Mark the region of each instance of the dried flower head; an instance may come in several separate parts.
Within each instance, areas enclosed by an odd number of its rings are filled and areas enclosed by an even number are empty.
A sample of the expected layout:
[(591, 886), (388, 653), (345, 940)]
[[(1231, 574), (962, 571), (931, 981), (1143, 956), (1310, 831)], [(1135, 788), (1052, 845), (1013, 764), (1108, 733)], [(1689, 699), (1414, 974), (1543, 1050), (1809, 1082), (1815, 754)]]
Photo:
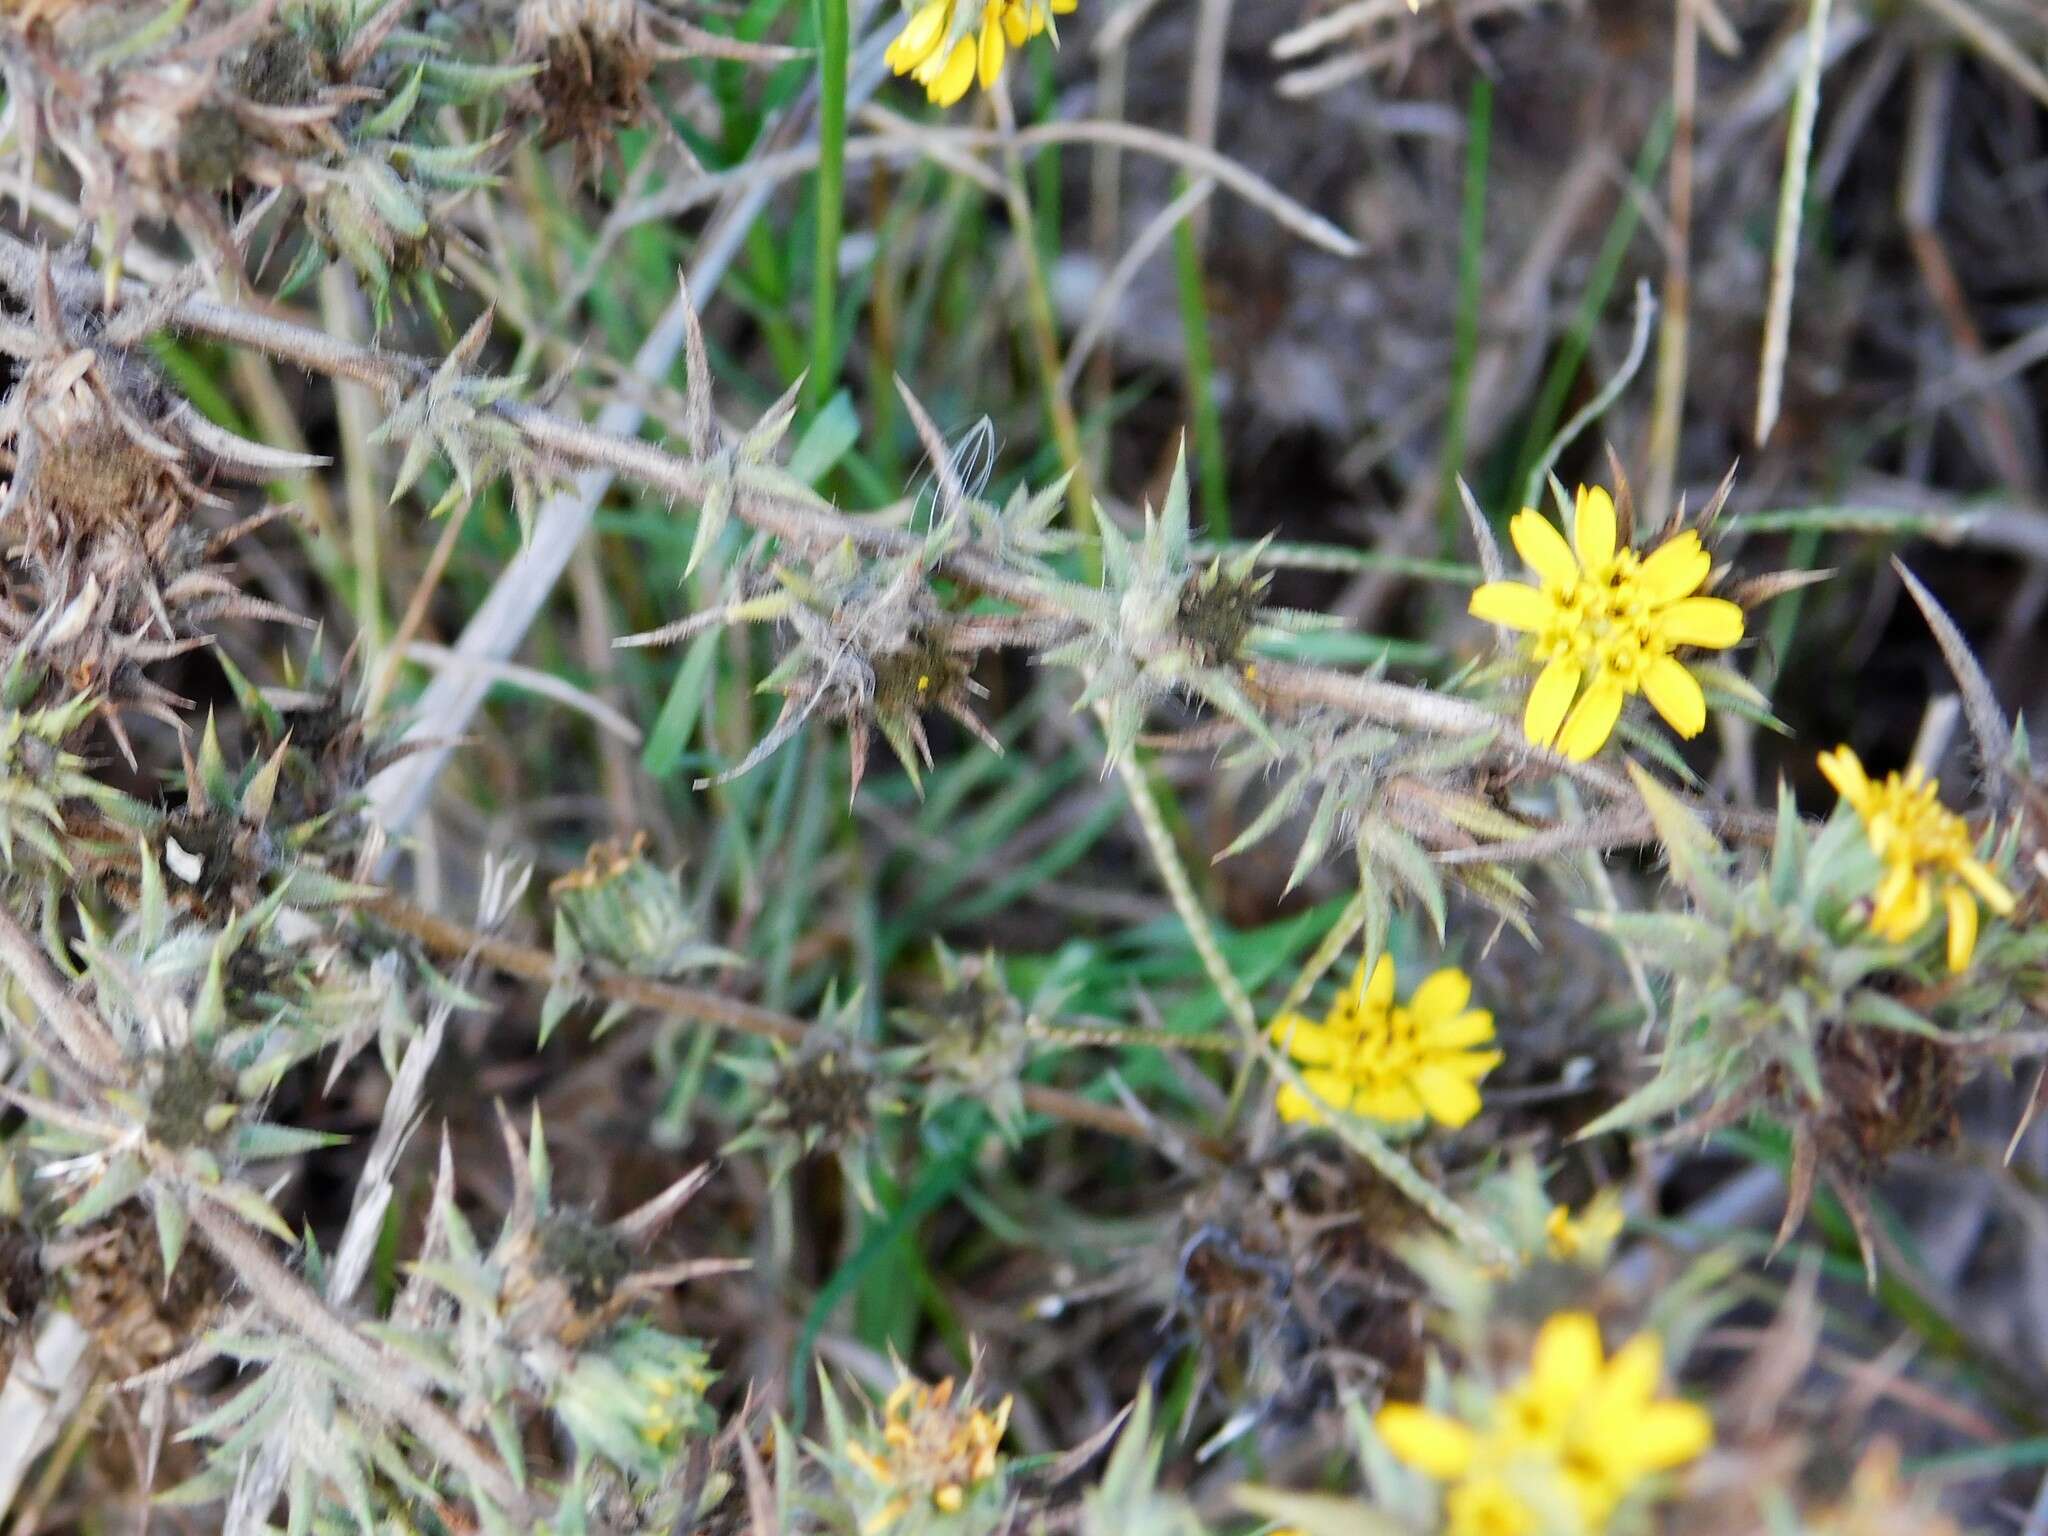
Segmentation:
[(897, 1010), (894, 1021), (917, 1043), (919, 1062), (928, 1075), (920, 1092), (926, 1117), (961, 1099), (983, 1105), (1004, 1135), (1014, 1138), (1021, 1133), (1024, 1116), (1022, 1078), (1032, 1056), (1039, 1019), (1057, 1008), (1057, 996), (1039, 995), (1029, 1006), (1009, 989), (999, 957), (992, 951), (980, 957), (956, 955), (940, 941), (934, 941), (941, 990), (931, 1002)]
[(453, 1202), (452, 1166), (445, 1156), (426, 1248), (400, 1307), (432, 1322), (433, 1345), (451, 1362), (475, 1400), (468, 1411), (501, 1427), (512, 1424), (515, 1407), (544, 1404), (558, 1416), (583, 1457), (600, 1457), (629, 1479), (658, 1480), (671, 1474), (686, 1440), (713, 1425), (702, 1397), (712, 1380), (703, 1346), (629, 1315), (654, 1296), (690, 1279), (743, 1267), (729, 1260), (701, 1259), (646, 1266), (639, 1252), (705, 1182), (707, 1169), (695, 1170), (628, 1215), (608, 1224), (554, 1198), (552, 1166), (538, 1114), (525, 1141), (500, 1109), (500, 1128), (513, 1172), (513, 1201), (494, 1244), (483, 1250)]
[(1290, 1082), (1281, 1084), (1276, 1101), (1281, 1118), (1291, 1123), (1324, 1124), (1326, 1106), (1392, 1124), (1411, 1124), (1425, 1118), (1453, 1128), (1467, 1124), (1482, 1107), (1477, 1083), (1503, 1059), (1498, 1051), (1477, 1049), (1494, 1038), (1491, 1013), (1469, 1007), (1472, 983), (1463, 971), (1449, 967), (1426, 978), (1406, 1004), (1395, 1002), (1396, 973), (1392, 957), (1383, 953), (1370, 968), (1361, 959), (1352, 979), (1320, 1022), (1295, 1014), (1281, 1015), (1270, 1027), (1271, 1039), (1300, 1065), (1305, 1092)]
[(1177, 460), (1162, 506), (1145, 510), (1142, 533), (1134, 544), (1100, 502), (1095, 509), (1103, 556), (1103, 589), (1095, 601), (1074, 605), (1083, 633), (1045, 652), (1045, 662), (1077, 669), (1085, 681), (1078, 707), (1096, 706), (1103, 716), (1111, 760), (1119, 760), (1131, 750), (1150, 708), (1175, 693), (1205, 702), (1247, 732), (1270, 753), (1278, 748), (1271, 729), (1245, 690), (1246, 649), (1265, 635), (1324, 624), (1320, 617), (1258, 607), (1266, 584), (1255, 568), (1263, 545), (1200, 566), (1194, 559), (1190, 496), (1184, 452)]
[(55, 1238), (45, 1249), (44, 1264), (61, 1279), (63, 1296), (75, 1319), (92, 1337), (94, 1346), (110, 1375), (123, 1377), (156, 1367), (185, 1349), (214, 1319), (227, 1295), (228, 1275), (209, 1254), (199, 1250), (167, 1263), (159, 1229), (153, 1229), (150, 1214), (134, 1203), (101, 1220)]
[(531, 72), (510, 94), (514, 108), (540, 117), (542, 148), (565, 142), (573, 145), (578, 176), (590, 181), (613, 149), (620, 132), (643, 122), (667, 123), (661, 112), (649, 114), (649, 87), (658, 65), (670, 60), (704, 57), (767, 65), (800, 55), (797, 50), (745, 42), (699, 28), (653, 0), (520, 0), (516, 22), (513, 61)]
[(1581, 487), (1577, 493), (1570, 544), (1538, 511), (1524, 508), (1509, 525), (1516, 548), (1539, 578), (1538, 585), (1507, 581), (1488, 582), (1473, 592), (1469, 611), (1482, 619), (1530, 635), (1529, 655), (1543, 666), (1529, 695), (1523, 723), (1526, 739), (1580, 761), (1596, 754), (1612, 732), (1627, 698), (1643, 693), (1674, 730), (1687, 739), (1698, 734), (1705, 724), (1706, 701), (1698, 680), (1673, 653), (1681, 648), (1726, 649), (1743, 638), (1744, 610), (1728, 599), (1696, 595), (1711, 574), (1712, 562), (1695, 530), (1677, 532), (1646, 557), (1618, 544), (1615, 501), (1605, 489)]
[(781, 626), (786, 644), (776, 665), (759, 686), (786, 700), (776, 722), (741, 762), (718, 777), (717, 783), (743, 774), (777, 751), (812, 717), (847, 725), (851, 786), (856, 793), (865, 774), (873, 732), (879, 729), (914, 784), (921, 791), (921, 770), (933, 761), (922, 716), (940, 709), (997, 752), (1001, 746), (971, 709), (972, 700), (987, 693), (971, 676), (980, 644), (943, 609), (931, 586), (928, 562), (922, 555), (887, 559), (865, 559), (847, 539), (803, 569), (777, 563), (751, 593), (728, 606), (635, 638), (633, 644), (667, 644), (714, 624), (773, 622)]
[(1939, 802), (1939, 789), (1918, 763), (1873, 782), (1853, 750), (1844, 744), (1818, 758), (1823, 773), (1862, 822), (1870, 847), (1884, 866), (1884, 877), (1871, 901), (1870, 930), (1889, 943), (1905, 944), (1918, 934), (1931, 918), (1937, 893), (1947, 914), (1947, 966), (1953, 972), (1965, 971), (1975, 950), (1979, 925), (1978, 901), (2002, 918), (2013, 913), (2016, 897), (1977, 855), (1967, 822)]
[(1424, 1375), (1427, 1295), (1399, 1251), (1427, 1221), (1418, 1207), (1361, 1159), (1323, 1138), (1286, 1138), (1262, 1152), (1207, 1171), (1176, 1214), (1130, 1261), (1143, 1297), (1158, 1308), (1164, 1332), (1188, 1346), (1184, 1361), (1199, 1394), (1218, 1397), (1247, 1429), (1261, 1420), (1288, 1426), (1351, 1398), (1420, 1390)]
[(643, 111), (657, 56), (641, 4), (636, 0), (525, 0), (518, 9), (515, 56), (532, 61), (536, 71), (530, 83), (519, 91), (521, 102), (542, 115), (542, 147), (567, 141), (574, 145), (580, 175), (591, 177), (620, 130), (637, 122)]
[(862, 1205), (875, 1208), (869, 1166), (876, 1126), (900, 1108), (899, 1082), (918, 1054), (916, 1049), (875, 1050), (862, 1039), (863, 997), (858, 989), (841, 1002), (835, 988), (827, 991), (815, 1022), (796, 1045), (771, 1041), (771, 1058), (729, 1059), (728, 1065), (750, 1087), (744, 1130), (725, 1147), (726, 1154), (759, 1149), (767, 1154), (773, 1179), (783, 1179), (801, 1160), (820, 1153), (832, 1155)]

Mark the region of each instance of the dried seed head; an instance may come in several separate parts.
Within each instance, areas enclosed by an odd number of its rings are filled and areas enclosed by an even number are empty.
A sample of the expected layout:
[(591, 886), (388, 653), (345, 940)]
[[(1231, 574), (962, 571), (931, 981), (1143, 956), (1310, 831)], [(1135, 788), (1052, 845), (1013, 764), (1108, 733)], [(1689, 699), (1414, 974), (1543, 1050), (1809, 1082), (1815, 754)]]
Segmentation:
[(152, 1215), (142, 1202), (130, 1200), (104, 1221), (48, 1249), (52, 1272), (63, 1277), (64, 1293), (74, 1317), (92, 1335), (111, 1376), (122, 1377), (153, 1368), (187, 1348), (205, 1328), (225, 1294), (227, 1277), (206, 1249), (190, 1244), (173, 1275), (167, 1278)]
[(537, 66), (537, 73), (520, 94), (525, 106), (542, 114), (542, 147), (573, 143), (580, 175), (592, 178), (621, 130), (634, 125), (646, 108), (648, 86), (658, 54), (637, 0), (525, 0), (518, 11), (516, 56)]
[(606, 1305), (632, 1269), (632, 1257), (625, 1240), (614, 1230), (597, 1222), (582, 1210), (563, 1208), (542, 1218), (535, 1229), (541, 1263), (568, 1287), (570, 1297), (580, 1311), (594, 1311)]
[(1151, 1270), (1173, 1282), (1165, 1308), (1199, 1343), (1204, 1370), (1234, 1382), (1233, 1395), (1284, 1417), (1314, 1411), (1352, 1392), (1419, 1389), (1425, 1357), (1423, 1286), (1395, 1254), (1403, 1237), (1425, 1226), (1417, 1209), (1368, 1167), (1324, 1146), (1296, 1141), (1263, 1161), (1223, 1170), (1186, 1200), (1172, 1236), (1175, 1262)]
[(1022, 1080), (1033, 1050), (1033, 1022), (1030, 1010), (1009, 990), (996, 955), (957, 957), (940, 945), (938, 953), (941, 991), (930, 1003), (897, 1011), (896, 1022), (918, 1045), (920, 1063), (929, 1075), (922, 1094), (925, 1115), (932, 1115), (956, 1099), (967, 1098), (984, 1105), (1006, 1134), (1017, 1135), (1023, 1119)]
[(241, 173), (250, 137), (235, 112), (225, 103), (207, 100), (192, 111), (183, 123), (176, 150), (176, 171), (179, 184), (201, 191), (224, 192), (231, 188)]
[(235, 1117), (240, 1105), (234, 1075), (214, 1059), (211, 1050), (192, 1047), (164, 1054), (145, 1064), (143, 1075), (148, 1105), (146, 1124), (150, 1137), (164, 1147), (179, 1150), (202, 1146), (213, 1141)]
[(327, 79), (327, 61), (290, 27), (275, 27), (247, 48), (230, 66), (229, 75), (234, 88), (251, 103), (267, 107), (298, 107), (316, 98)]
[(770, 1092), (792, 1132), (800, 1139), (806, 1151), (835, 1151), (867, 1137), (875, 1123), (868, 1100), (877, 1080), (842, 1044), (792, 1056), (775, 1078)]
[(948, 649), (936, 628), (921, 626), (914, 628), (901, 648), (874, 658), (874, 710), (877, 717), (907, 719), (929, 709), (966, 698), (972, 669), (969, 659)]
[(1942, 1042), (1911, 1034), (1837, 1024), (1824, 1029), (1818, 1046), (1823, 1099), (1819, 1106), (1801, 1106), (1807, 1116), (1817, 1119), (1823, 1148), (1853, 1162), (1860, 1173), (1872, 1174), (1895, 1153), (1952, 1144), (1961, 1138), (1956, 1102), (1965, 1077), (1961, 1056)]
[(758, 1148), (767, 1153), (773, 1178), (781, 1179), (800, 1161), (818, 1152), (833, 1155), (862, 1205), (874, 1208), (868, 1165), (876, 1127), (884, 1116), (901, 1110), (896, 1085), (920, 1052), (913, 1049), (876, 1050), (861, 1038), (863, 1012), (859, 990), (842, 1001), (834, 990), (828, 990), (817, 1021), (796, 1044), (773, 1041), (771, 1058), (729, 1058), (726, 1064), (752, 1088), (743, 1131), (724, 1149), (730, 1154)]
[(214, 66), (172, 62), (125, 70), (116, 76), (112, 106), (97, 120), (103, 125), (96, 146), (108, 159), (100, 178), (88, 177), (88, 187), (99, 185), (97, 199), (126, 224), (137, 216), (168, 217), (204, 206), (232, 187), (243, 173), (245, 160), (254, 140), (221, 86)]
[(190, 891), (204, 910), (219, 916), (252, 908), (263, 898), (265, 881), (275, 872), (280, 850), (263, 828), (246, 823), (232, 807), (195, 808), (189, 805), (165, 819), (161, 860), (171, 875), (174, 888), (181, 885)]
[(1175, 625), (1192, 651), (1199, 666), (1216, 666), (1238, 659), (1256, 621), (1271, 577), (1261, 573), (1229, 574), (1218, 560), (1199, 573), (1188, 578), (1181, 588)]

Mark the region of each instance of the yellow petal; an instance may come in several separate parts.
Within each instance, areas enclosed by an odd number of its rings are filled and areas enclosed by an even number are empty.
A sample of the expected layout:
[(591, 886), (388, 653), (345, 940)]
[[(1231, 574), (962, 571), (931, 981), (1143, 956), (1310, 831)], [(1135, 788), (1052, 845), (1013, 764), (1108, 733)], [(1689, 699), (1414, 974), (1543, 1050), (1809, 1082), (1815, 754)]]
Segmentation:
[(1603, 569), (1613, 560), (1616, 548), (1617, 520), (1612, 498), (1604, 488), (1580, 486), (1575, 499), (1573, 541), (1580, 564), (1589, 572)]
[(1603, 1354), (1597, 1323), (1589, 1313), (1569, 1312), (1552, 1315), (1542, 1326), (1533, 1346), (1530, 1385), (1544, 1401), (1574, 1405), (1594, 1386), (1601, 1373)]
[(1848, 745), (1841, 745), (1832, 751), (1819, 754), (1817, 760), (1819, 768), (1842, 799), (1859, 808), (1866, 802), (1871, 792), (1871, 785), (1856, 753)]
[(1575, 581), (1579, 574), (1579, 566), (1570, 546), (1554, 526), (1537, 511), (1525, 508), (1510, 520), (1511, 540), (1524, 560), (1546, 583), (1563, 586)]
[(1655, 617), (1657, 628), (1667, 642), (1673, 645), (1690, 645), (1708, 649), (1725, 649), (1740, 641), (1744, 632), (1744, 612), (1738, 605), (1725, 599), (1709, 597), (1687, 597), (1658, 611)]
[(1459, 1050), (1485, 1043), (1494, 1037), (1494, 1021), (1490, 1012), (1483, 1010), (1470, 1010), (1445, 1019), (1424, 1024), (1420, 1031), (1423, 1043), (1436, 1050)]
[(1662, 1341), (1656, 1333), (1644, 1332), (1634, 1336), (1615, 1353), (1608, 1365), (1600, 1387), (1600, 1407), (1633, 1413), (1652, 1398), (1661, 1379), (1663, 1367)]
[(1577, 662), (1562, 658), (1550, 661), (1539, 675), (1526, 704), (1523, 724), (1525, 736), (1532, 744), (1544, 746), (1552, 744), (1577, 692), (1584, 671)]
[(1487, 622), (1523, 632), (1538, 632), (1548, 624), (1557, 609), (1537, 588), (1521, 582), (1496, 581), (1483, 584), (1472, 592), (1468, 607), (1470, 614)]
[(1001, 17), (1001, 24), (1005, 35), (1011, 46), (1020, 47), (1043, 26), (1033, 24), (1039, 19), (1034, 15), (1028, 15), (1023, 6), (1014, 3), (1004, 7)]
[(1476, 1455), (1478, 1440), (1473, 1430), (1465, 1424), (1412, 1403), (1389, 1403), (1382, 1408), (1374, 1420), (1375, 1429), (1395, 1457), (1443, 1481), (1458, 1478), (1470, 1467)]
[(1426, 1112), (1421, 1101), (1411, 1086), (1404, 1082), (1394, 1081), (1379, 1086), (1361, 1087), (1354, 1091), (1350, 1108), (1352, 1112), (1369, 1119), (1392, 1125), (1405, 1125), (1424, 1117)]
[(1269, 1041), (1282, 1050), (1289, 1050), (1290, 1040), (1306, 1030), (1321, 1028), (1316, 1022), (1299, 1013), (1289, 1012), (1277, 1015), (1268, 1027), (1267, 1033)]
[(1573, 761), (1585, 761), (1595, 755), (1609, 738), (1620, 714), (1625, 695), (1621, 684), (1603, 672), (1587, 690), (1564, 723), (1557, 740), (1557, 750)]
[(1711, 572), (1712, 562), (1695, 531), (1686, 530), (1667, 540), (1645, 559), (1637, 573), (1637, 582), (1653, 604), (1660, 606), (1688, 596), (1697, 590)]
[(1967, 969), (1977, 940), (1979, 916), (1976, 899), (1966, 887), (1952, 883), (1946, 890), (1944, 899), (1947, 911), (1947, 964), (1951, 973), (1960, 973)]
[(1881, 937), (1893, 942), (1903, 942), (1917, 933), (1933, 910), (1931, 884), (1910, 861), (1892, 864), (1874, 896), (1871, 926)]
[(1325, 1066), (1335, 1063), (1343, 1056), (1349, 1044), (1348, 1040), (1325, 1026), (1304, 1020), (1293, 1031), (1287, 1042), (1288, 1053), (1302, 1065)]
[(981, 31), (978, 61), (978, 78), (983, 90), (992, 89), (1000, 77), (1005, 55), (1005, 44), (1002, 26), (993, 19), (985, 22)]
[(1341, 1110), (1349, 1108), (1354, 1095), (1354, 1086), (1350, 1078), (1337, 1071), (1324, 1068), (1319, 1068), (1302, 1073), (1302, 1082), (1310, 1094), (1333, 1108)]
[(963, 98), (974, 79), (977, 51), (972, 38), (962, 37), (955, 45), (944, 66), (931, 81), (928, 91), (929, 99), (939, 106), (950, 107)]
[(1677, 1400), (1647, 1404), (1632, 1421), (1625, 1444), (1627, 1459), (1642, 1472), (1666, 1471), (1693, 1460), (1710, 1448), (1713, 1441), (1713, 1424), (1706, 1411), (1694, 1404)]
[(1954, 866), (1955, 871), (1998, 916), (2009, 916), (2016, 904), (2016, 896), (1980, 861), (1972, 857), (1959, 860)]
[(1706, 707), (1702, 690), (1693, 675), (1680, 663), (1667, 655), (1655, 658), (1645, 671), (1642, 680), (1643, 689), (1651, 704), (1681, 737), (1690, 739), (1700, 733), (1706, 721)]
[(914, 13), (890, 46), (886, 57), (895, 73), (904, 75), (926, 58), (940, 42), (950, 17), (952, 0), (934, 0)]
[(1409, 1080), (1429, 1117), (1452, 1129), (1462, 1127), (1478, 1114), (1482, 1106), (1481, 1094), (1469, 1079), (1439, 1063), (1431, 1062), (1414, 1069)]
[(1484, 1475), (1461, 1480), (1446, 1493), (1444, 1504), (1445, 1528), (1449, 1536), (1532, 1536), (1541, 1529), (1539, 1518), (1526, 1501), (1498, 1476)]
[(1448, 1050), (1435, 1058), (1435, 1063), (1447, 1071), (1474, 1083), (1485, 1077), (1505, 1058), (1501, 1051), (1474, 1051), (1462, 1050)]
[(1459, 968), (1445, 968), (1432, 974), (1417, 988), (1408, 1005), (1409, 1014), (1421, 1025), (1444, 1021), (1464, 1010), (1469, 1002), (1471, 994), (1470, 978)]
[(1285, 1123), (1320, 1126), (1328, 1122), (1322, 1109), (1291, 1083), (1282, 1083), (1276, 1094), (1276, 1111)]

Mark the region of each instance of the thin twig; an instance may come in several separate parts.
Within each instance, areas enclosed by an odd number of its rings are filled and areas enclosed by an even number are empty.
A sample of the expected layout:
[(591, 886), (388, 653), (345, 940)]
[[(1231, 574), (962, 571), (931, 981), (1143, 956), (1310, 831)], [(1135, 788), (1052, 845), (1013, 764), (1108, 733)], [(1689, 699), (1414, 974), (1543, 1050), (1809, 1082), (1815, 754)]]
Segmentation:
[(1646, 454), (1648, 475), (1639, 518), (1643, 532), (1661, 530), (1671, 514), (1686, 390), (1691, 286), (1690, 259), (1694, 185), (1694, 154), (1700, 22), (1698, 0), (1676, 0), (1677, 26), (1673, 46), (1673, 137), (1668, 170), (1670, 189), (1670, 238), (1667, 249), (1650, 430)]
[(1787, 137), (1759, 379), (1759, 394), (1754, 435), (1759, 446), (1767, 442), (1779, 416), (1807, 176), (1826, 48), (1831, 0), (1810, 0), (1805, 43)]
[[(791, 1044), (803, 1039), (808, 1027), (804, 1020), (781, 1011), (735, 999), (717, 991), (615, 972), (587, 969), (576, 974), (574, 984), (595, 998), (645, 1008), (661, 1015)], [(553, 982), (564, 978), (552, 953), (480, 932), (415, 906), (394, 895), (383, 895), (363, 904), (362, 910), (442, 956), (467, 956), (499, 973), (535, 982)], [(1069, 1092), (1027, 1083), (1022, 1091), (1026, 1107), (1064, 1122), (1143, 1144), (1152, 1143), (1153, 1134), (1140, 1118)], [(1146, 1042), (1164, 1050), (1180, 1043), (1170, 1034), (1155, 1034)], [(1196, 1140), (1214, 1155), (1223, 1152), (1220, 1142)]]

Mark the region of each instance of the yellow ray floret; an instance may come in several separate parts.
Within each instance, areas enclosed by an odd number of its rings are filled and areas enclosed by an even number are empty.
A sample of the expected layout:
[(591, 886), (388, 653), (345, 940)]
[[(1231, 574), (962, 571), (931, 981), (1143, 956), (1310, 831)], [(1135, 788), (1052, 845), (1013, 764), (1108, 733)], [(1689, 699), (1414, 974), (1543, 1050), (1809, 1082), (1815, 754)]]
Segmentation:
[(1640, 692), (1683, 738), (1698, 735), (1705, 723), (1707, 705), (1698, 680), (1673, 653), (1680, 648), (1727, 649), (1744, 637), (1744, 611), (1726, 599), (1696, 595), (1711, 573), (1712, 562), (1694, 530), (1677, 533), (1644, 558), (1618, 545), (1614, 501), (1605, 489), (1581, 487), (1577, 493), (1571, 543), (1534, 509), (1524, 509), (1510, 521), (1511, 539), (1539, 582), (1494, 581), (1479, 586), (1470, 598), (1470, 612), (1481, 619), (1530, 635), (1530, 655), (1543, 665), (1526, 703), (1523, 725), (1527, 740), (1576, 760), (1588, 759), (1607, 742), (1627, 698)]
[(1918, 765), (1873, 782), (1853, 750), (1844, 744), (1818, 758), (1819, 768), (1863, 822), (1867, 841), (1886, 869), (1873, 899), (1869, 925), (1886, 942), (1904, 943), (1920, 931), (1932, 915), (1936, 896), (1940, 895), (1947, 915), (1947, 962), (1952, 973), (1965, 970), (1974, 951), (1979, 927), (1978, 900), (2002, 918), (2012, 913), (2016, 897), (1977, 856), (1967, 822), (1939, 802), (1938, 788)]
[(1000, 77), (1008, 51), (1052, 29), (1054, 15), (1070, 14), (1078, 0), (927, 0), (915, 8), (884, 56), (896, 75), (909, 75), (926, 88), (928, 99), (939, 106), (954, 106), (977, 80), (984, 91), (992, 88)]
[(1286, 1013), (1271, 1025), (1271, 1038), (1298, 1064), (1308, 1094), (1291, 1082), (1280, 1086), (1275, 1107), (1289, 1123), (1322, 1124), (1326, 1117), (1316, 1101), (1385, 1123), (1409, 1123), (1426, 1118), (1454, 1128), (1469, 1122), (1482, 1107), (1478, 1082), (1502, 1060), (1499, 1051), (1478, 1049), (1494, 1039), (1491, 1013), (1469, 1007), (1472, 983), (1462, 970), (1444, 969), (1427, 978), (1404, 1006), (1395, 1002), (1395, 966), (1390, 956), (1382, 955), (1370, 970), (1362, 960), (1350, 984), (1321, 1021)]
[(957, 1513), (976, 1489), (998, 1473), (998, 1448), (1007, 1428), (1012, 1402), (1007, 1396), (991, 1410), (955, 1397), (951, 1377), (934, 1386), (906, 1375), (885, 1399), (878, 1447), (849, 1442), (845, 1449), (849, 1460), (889, 1497), (863, 1524), (864, 1536), (878, 1536), (909, 1513), (924, 1498), (940, 1513)]
[(1545, 1228), (1547, 1249), (1552, 1258), (1566, 1261), (1605, 1253), (1620, 1233), (1624, 1222), (1624, 1213), (1619, 1199), (1609, 1191), (1602, 1191), (1575, 1217), (1564, 1204), (1553, 1206), (1547, 1216)]
[(1542, 1523), (1526, 1494), (1551, 1492), (1588, 1533), (1603, 1530), (1617, 1506), (1647, 1480), (1698, 1458), (1712, 1443), (1712, 1420), (1699, 1406), (1656, 1396), (1662, 1377), (1662, 1346), (1655, 1334), (1639, 1334), (1608, 1359), (1603, 1352), (1597, 1322), (1590, 1314), (1576, 1312), (1553, 1315), (1537, 1334), (1527, 1375), (1491, 1401), (1483, 1423), (1474, 1424), (1409, 1403), (1390, 1403), (1376, 1417), (1376, 1430), (1396, 1457), (1449, 1486), (1444, 1505), (1450, 1536), (1536, 1531)]

